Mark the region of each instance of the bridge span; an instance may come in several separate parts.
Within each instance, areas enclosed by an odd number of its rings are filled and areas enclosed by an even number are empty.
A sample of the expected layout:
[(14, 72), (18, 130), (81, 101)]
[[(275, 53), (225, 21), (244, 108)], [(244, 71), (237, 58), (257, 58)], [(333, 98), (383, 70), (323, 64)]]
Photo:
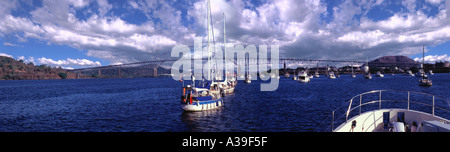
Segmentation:
[[(160, 60), (154, 60), (122, 64), (112, 65), (93, 67), (74, 69), (69, 71), (76, 73), (77, 78), (112, 78), (135, 77), (158, 77), (158, 67), (161, 71), (160, 65), (164, 63), (169, 63), (184, 59), (162, 59)], [(362, 64), (367, 61), (355, 60), (335, 60), (313, 59), (287, 58), (279, 58), (277, 62), (281, 65), (285, 64), (300, 63), (313, 64), (315, 65), (321, 63), (321, 64), (328, 63), (346, 63), (347, 65)], [(236, 58), (232, 59), (227, 59), (228, 63), (232, 63), (238, 66), (243, 66), (263, 64), (270, 64), (272, 59), (242, 58)], [(207, 59), (203, 58), (203, 63), (207, 61)]]

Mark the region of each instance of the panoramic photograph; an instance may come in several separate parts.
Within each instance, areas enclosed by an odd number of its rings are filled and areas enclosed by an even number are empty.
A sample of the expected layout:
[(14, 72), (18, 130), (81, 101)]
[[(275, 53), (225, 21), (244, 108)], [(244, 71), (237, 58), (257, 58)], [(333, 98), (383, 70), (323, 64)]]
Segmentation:
[[(308, 132), (334, 134), (343, 132), (450, 132), (450, 1), (438, 0), (186, 0), (1, 0), (0, 5), (0, 127), (0, 132), (131, 132), (170, 133), (171, 138), (181, 132), (183, 136), (173, 139), (166, 139), (179, 147), (202, 147), (207, 150), (223, 147), (262, 147), (281, 142), (271, 138), (272, 132), (289, 133)], [(231, 133), (256, 133), (235, 137), (216, 133)], [(194, 136), (201, 132), (202, 138)]]

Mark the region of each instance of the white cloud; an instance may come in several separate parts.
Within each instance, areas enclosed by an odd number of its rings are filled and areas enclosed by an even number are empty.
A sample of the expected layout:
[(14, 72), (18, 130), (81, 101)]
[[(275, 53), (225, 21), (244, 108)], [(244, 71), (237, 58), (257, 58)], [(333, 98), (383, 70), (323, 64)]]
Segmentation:
[(13, 58), (13, 56), (5, 53), (0, 53), (0, 56), (3, 56)]
[(68, 58), (65, 60), (58, 60), (56, 61), (52, 59), (44, 58), (46, 57), (42, 57), (37, 59), (37, 61), (41, 64), (45, 64), (53, 66), (73, 66), (84, 67), (88, 67), (101, 66), (101, 63), (97, 61), (92, 61), (85, 59), (74, 59)]
[[(216, 42), (221, 42), (223, 38), (223, 30), (222, 13), (226, 14), (227, 42), (246, 45), (251, 44), (257, 45), (264, 44), (272, 45), (276, 44), (280, 45), (281, 56), (318, 59), (364, 59), (368, 56), (372, 58), (387, 55), (412, 55), (421, 52), (417, 48), (423, 45), (436, 45), (450, 40), (450, 2), (445, 2), (438, 0), (427, 0), (428, 3), (437, 4), (429, 7), (439, 7), (436, 15), (430, 15), (416, 9), (421, 6), (414, 1), (404, 1), (400, 3), (408, 10), (392, 11), (392, 15), (382, 19), (372, 20), (366, 15), (376, 7), (383, 9), (389, 9), (384, 6), (393, 3), (380, 0), (373, 0), (359, 1), (345, 0), (334, 6), (327, 6), (325, 1), (309, 0), (269, 0), (256, 4), (247, 1), (233, 0), (215, 0), (211, 2)], [(45, 1), (28, 14), (32, 17), (16, 16), (11, 15), (10, 11), (17, 8), (16, 3), (0, 4), (0, 14), (3, 18), (0, 22), (0, 37), (10, 36), (22, 41), (31, 38), (37, 39), (51, 44), (66, 45), (86, 52), (86, 55), (106, 60), (112, 63), (125, 63), (149, 60), (169, 52), (174, 45), (179, 44), (192, 45), (194, 36), (205, 36), (205, 24), (206, 6), (205, 1), (188, 2), (180, 4), (174, 1), (158, 1), (136, 0), (125, 2), (125, 6), (117, 6), (105, 0), (60, 0), (56, 1)], [(143, 23), (137, 24), (130, 23), (120, 15), (115, 14), (114, 9), (123, 7), (144, 14), (148, 20)], [(64, 66), (80, 66), (83, 61), (61, 60), (39, 58), (38, 61)], [(86, 18), (79, 18), (81, 8), (86, 8), (85, 14)], [(96, 66), (95, 62), (89, 64), (83, 66)], [(180, 10), (179, 5), (187, 10)]]
[[(449, 56), (446, 54), (442, 55), (429, 55), (425, 56), (425, 62), (428, 63), (434, 63), (438, 61), (446, 62), (444, 61), (450, 62), (450, 56)], [(418, 57), (414, 58), (414, 61), (421, 62), (422, 62), (423, 58), (416, 58)]]
[(440, 4), (442, 0), (424, 0), (427, 2), (433, 4)]

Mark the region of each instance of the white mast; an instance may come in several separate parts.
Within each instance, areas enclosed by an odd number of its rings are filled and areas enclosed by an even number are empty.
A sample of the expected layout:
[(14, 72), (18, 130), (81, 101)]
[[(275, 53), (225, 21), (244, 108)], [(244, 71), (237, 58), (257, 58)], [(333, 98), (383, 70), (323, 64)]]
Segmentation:
[(224, 29), (224, 59), (225, 75), (225, 82), (227, 82), (227, 75), (228, 75), (226, 63), (227, 63), (226, 52), (226, 27), (225, 23), (226, 23), (225, 13), (223, 11), (223, 15)]
[(210, 9), (210, 0), (207, 0), (207, 28), (208, 32), (207, 36), (208, 40), (208, 59), (209, 63), (208, 68), (209, 66), (208, 74), (209, 80), (213, 81), (212, 76), (211, 69), (212, 69), (211, 65), (212, 59), (211, 44), (210, 33), (211, 29), (210, 24), (211, 24), (210, 17), (211, 14)]

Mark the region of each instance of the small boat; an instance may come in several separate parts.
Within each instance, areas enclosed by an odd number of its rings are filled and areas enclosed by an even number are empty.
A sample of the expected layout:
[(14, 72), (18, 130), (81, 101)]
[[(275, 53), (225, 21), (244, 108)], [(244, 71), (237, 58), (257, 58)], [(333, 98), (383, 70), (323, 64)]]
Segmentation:
[(333, 71), (331, 71), (328, 73), (328, 77), (331, 79), (336, 79), (336, 78)]
[(285, 73), (284, 77), (285, 75), (285, 78), (289, 78), (290, 76), (290, 74), (289, 73)]
[[(333, 132), (450, 132), (450, 120), (447, 119), (449, 111), (444, 109), (449, 109), (448, 100), (445, 98), (425, 93), (412, 91), (386, 90), (375, 90), (359, 94), (350, 99), (348, 109), (346, 106), (344, 115), (338, 115), (337, 120), (334, 119), (336, 110), (332, 112), (333, 116), (332, 124), (331, 128)], [(436, 116), (439, 113), (435, 113), (435, 109), (440, 110), (441, 114), (445, 114), (447, 117)], [(344, 122), (335, 129), (334, 128), (334, 122)], [(410, 98), (410, 96), (423, 96), (423, 98)], [(438, 104), (438, 102), (442, 102), (445, 104)], [(370, 97), (370, 101), (366, 99)], [(422, 106), (427, 106), (424, 108), (420, 106)]]
[(419, 80), (419, 85), (422, 86), (432, 86), (432, 82), (427, 75), (424, 75), (422, 79)]
[(319, 72), (316, 71), (314, 75), (315, 77), (319, 77), (319, 75), (320, 77)]
[(244, 79), (244, 83), (248, 83), (247, 84), (251, 83), (251, 75), (248, 74), (245, 80)]
[(370, 73), (371, 72), (368, 72), (364, 74), (364, 78), (368, 79), (372, 79), (372, 77)]
[(356, 76), (353, 69), (355, 67), (351, 66), (351, 77), (353, 78), (357, 77)]
[(433, 75), (435, 74), (431, 71), (433, 70), (429, 70), (429, 75)]
[(376, 77), (384, 77), (384, 75), (379, 71), (377, 71)]
[(406, 73), (402, 74), (405, 76), (414, 76), (414, 75), (411, 70), (407, 70)]
[(297, 81), (301, 83), (305, 83), (310, 82), (310, 78), (309, 77), (305, 71), (301, 71), (298, 73), (298, 77)]
[(425, 71), (424, 73), (423, 69), (419, 69), (419, 71), (414, 75), (417, 77), (423, 77), (425, 75)]
[(183, 87), (183, 93), (181, 97), (181, 101), (182, 109), (186, 111), (202, 111), (216, 109), (222, 106), (223, 105), (223, 101), (221, 95), (216, 94), (212, 94), (208, 88), (192, 87), (189, 85), (185, 86), (187, 87)]

